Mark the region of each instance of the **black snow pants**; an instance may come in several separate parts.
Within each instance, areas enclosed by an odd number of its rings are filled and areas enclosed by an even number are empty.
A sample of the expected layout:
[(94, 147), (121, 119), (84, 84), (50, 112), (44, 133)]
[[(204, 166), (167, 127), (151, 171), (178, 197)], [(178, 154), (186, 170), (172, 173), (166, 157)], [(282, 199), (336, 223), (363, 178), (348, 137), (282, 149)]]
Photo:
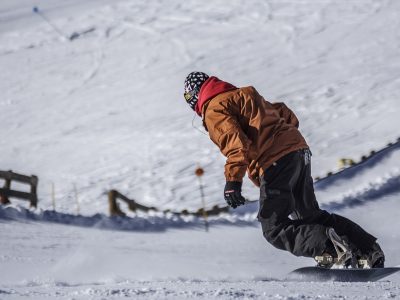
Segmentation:
[(358, 250), (365, 251), (371, 248), (376, 238), (365, 231), (358, 225), (346, 218), (320, 209), (315, 197), (311, 172), (311, 152), (307, 149), (293, 152), (283, 157), (266, 170), (261, 180), (260, 193), (260, 206), (258, 219), (261, 223), (264, 237), (274, 246), (279, 249), (286, 250), (297, 256), (313, 257), (323, 254), (330, 242), (326, 233), (328, 227), (332, 227), (341, 236), (345, 236)]

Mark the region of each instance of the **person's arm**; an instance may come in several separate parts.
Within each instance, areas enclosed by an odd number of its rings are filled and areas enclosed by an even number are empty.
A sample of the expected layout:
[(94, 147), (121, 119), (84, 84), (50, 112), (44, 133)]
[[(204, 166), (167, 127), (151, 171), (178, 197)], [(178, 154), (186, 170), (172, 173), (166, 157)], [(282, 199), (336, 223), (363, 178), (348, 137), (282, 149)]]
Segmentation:
[(234, 181), (241, 182), (246, 172), (249, 163), (248, 156), (249, 147), (251, 142), (244, 133), (236, 119), (231, 113), (226, 110), (208, 110), (205, 116), (205, 122), (209, 131), (210, 138), (219, 148), (224, 156), (227, 158), (225, 166), (225, 177), (227, 181)]
[(286, 123), (290, 124), (298, 128), (299, 126), (299, 121), (298, 119), (292, 110), (291, 110), (283, 103), (272, 103), (273, 108), (279, 112), (280, 117), (284, 119)]
[(241, 195), (242, 181), (249, 163), (248, 157), (248, 153), (250, 145), (250, 141), (244, 133), (241, 128), (235, 117), (226, 110), (209, 110), (206, 114), (205, 120), (211, 139), (219, 148), (223, 154), (227, 158), (225, 166), (225, 172), (226, 184), (224, 190), (224, 198), (228, 205), (235, 208), (241, 205), (245, 204), (245, 198)]

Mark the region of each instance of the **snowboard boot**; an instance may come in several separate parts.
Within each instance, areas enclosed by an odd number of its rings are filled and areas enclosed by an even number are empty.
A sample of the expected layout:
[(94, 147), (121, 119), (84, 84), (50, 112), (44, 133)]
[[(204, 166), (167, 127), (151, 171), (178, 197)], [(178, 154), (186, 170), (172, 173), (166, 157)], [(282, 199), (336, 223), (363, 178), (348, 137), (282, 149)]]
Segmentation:
[(351, 249), (348, 242), (343, 238), (338, 235), (333, 228), (328, 228), (326, 233), (328, 237), (328, 246), (326, 250), (321, 256), (316, 256), (315, 258), (318, 266), (326, 268), (342, 268), (357, 267), (357, 261), (355, 256), (353, 256)]
[(384, 268), (385, 257), (384, 253), (380, 247), (378, 243), (375, 242), (371, 248), (367, 253), (361, 254), (358, 259), (358, 264), (360, 268), (368, 269), (371, 268)]

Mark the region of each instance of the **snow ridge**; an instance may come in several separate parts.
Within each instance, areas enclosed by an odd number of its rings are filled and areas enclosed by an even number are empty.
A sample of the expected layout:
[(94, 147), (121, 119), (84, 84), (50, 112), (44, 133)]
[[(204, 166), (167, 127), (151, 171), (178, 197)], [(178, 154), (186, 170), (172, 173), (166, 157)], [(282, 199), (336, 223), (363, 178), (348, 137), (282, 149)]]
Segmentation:
[[(204, 228), (204, 219), (194, 216), (183, 216), (170, 213), (160, 213), (154, 212), (139, 214), (132, 217), (109, 217), (102, 214), (98, 214), (91, 216), (87, 216), (75, 215), (51, 211), (47, 211), (35, 212), (22, 207), (9, 207), (4, 208), (0, 206), (0, 219), (11, 221), (27, 222), (32, 221), (54, 223), (84, 227), (90, 227), (109, 230), (135, 231), (158, 232), (174, 228)], [(256, 212), (251, 213), (235, 214), (222, 214), (217, 217), (209, 217), (208, 222), (210, 226), (218, 225), (251, 226), (256, 226)]]
[(369, 157), (354, 165), (346, 168), (323, 178), (319, 179), (315, 182), (315, 187), (321, 190), (328, 188), (330, 185), (334, 185), (338, 180), (348, 179), (348, 180), (353, 178), (359, 173), (363, 171), (367, 168), (371, 168), (375, 166), (385, 159), (393, 153), (400, 150), (400, 137), (396, 143), (391, 143), (386, 147), (374, 153)]

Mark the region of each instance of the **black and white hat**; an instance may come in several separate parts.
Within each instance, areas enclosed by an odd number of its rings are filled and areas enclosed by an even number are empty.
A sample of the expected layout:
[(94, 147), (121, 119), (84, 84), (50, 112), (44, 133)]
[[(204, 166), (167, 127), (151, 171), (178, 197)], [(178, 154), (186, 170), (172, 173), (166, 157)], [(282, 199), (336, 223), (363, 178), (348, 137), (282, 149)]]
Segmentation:
[(189, 105), (194, 111), (198, 100), (199, 93), (202, 85), (209, 77), (208, 75), (202, 72), (191, 72), (186, 78), (184, 86), (184, 95), (185, 99)]

